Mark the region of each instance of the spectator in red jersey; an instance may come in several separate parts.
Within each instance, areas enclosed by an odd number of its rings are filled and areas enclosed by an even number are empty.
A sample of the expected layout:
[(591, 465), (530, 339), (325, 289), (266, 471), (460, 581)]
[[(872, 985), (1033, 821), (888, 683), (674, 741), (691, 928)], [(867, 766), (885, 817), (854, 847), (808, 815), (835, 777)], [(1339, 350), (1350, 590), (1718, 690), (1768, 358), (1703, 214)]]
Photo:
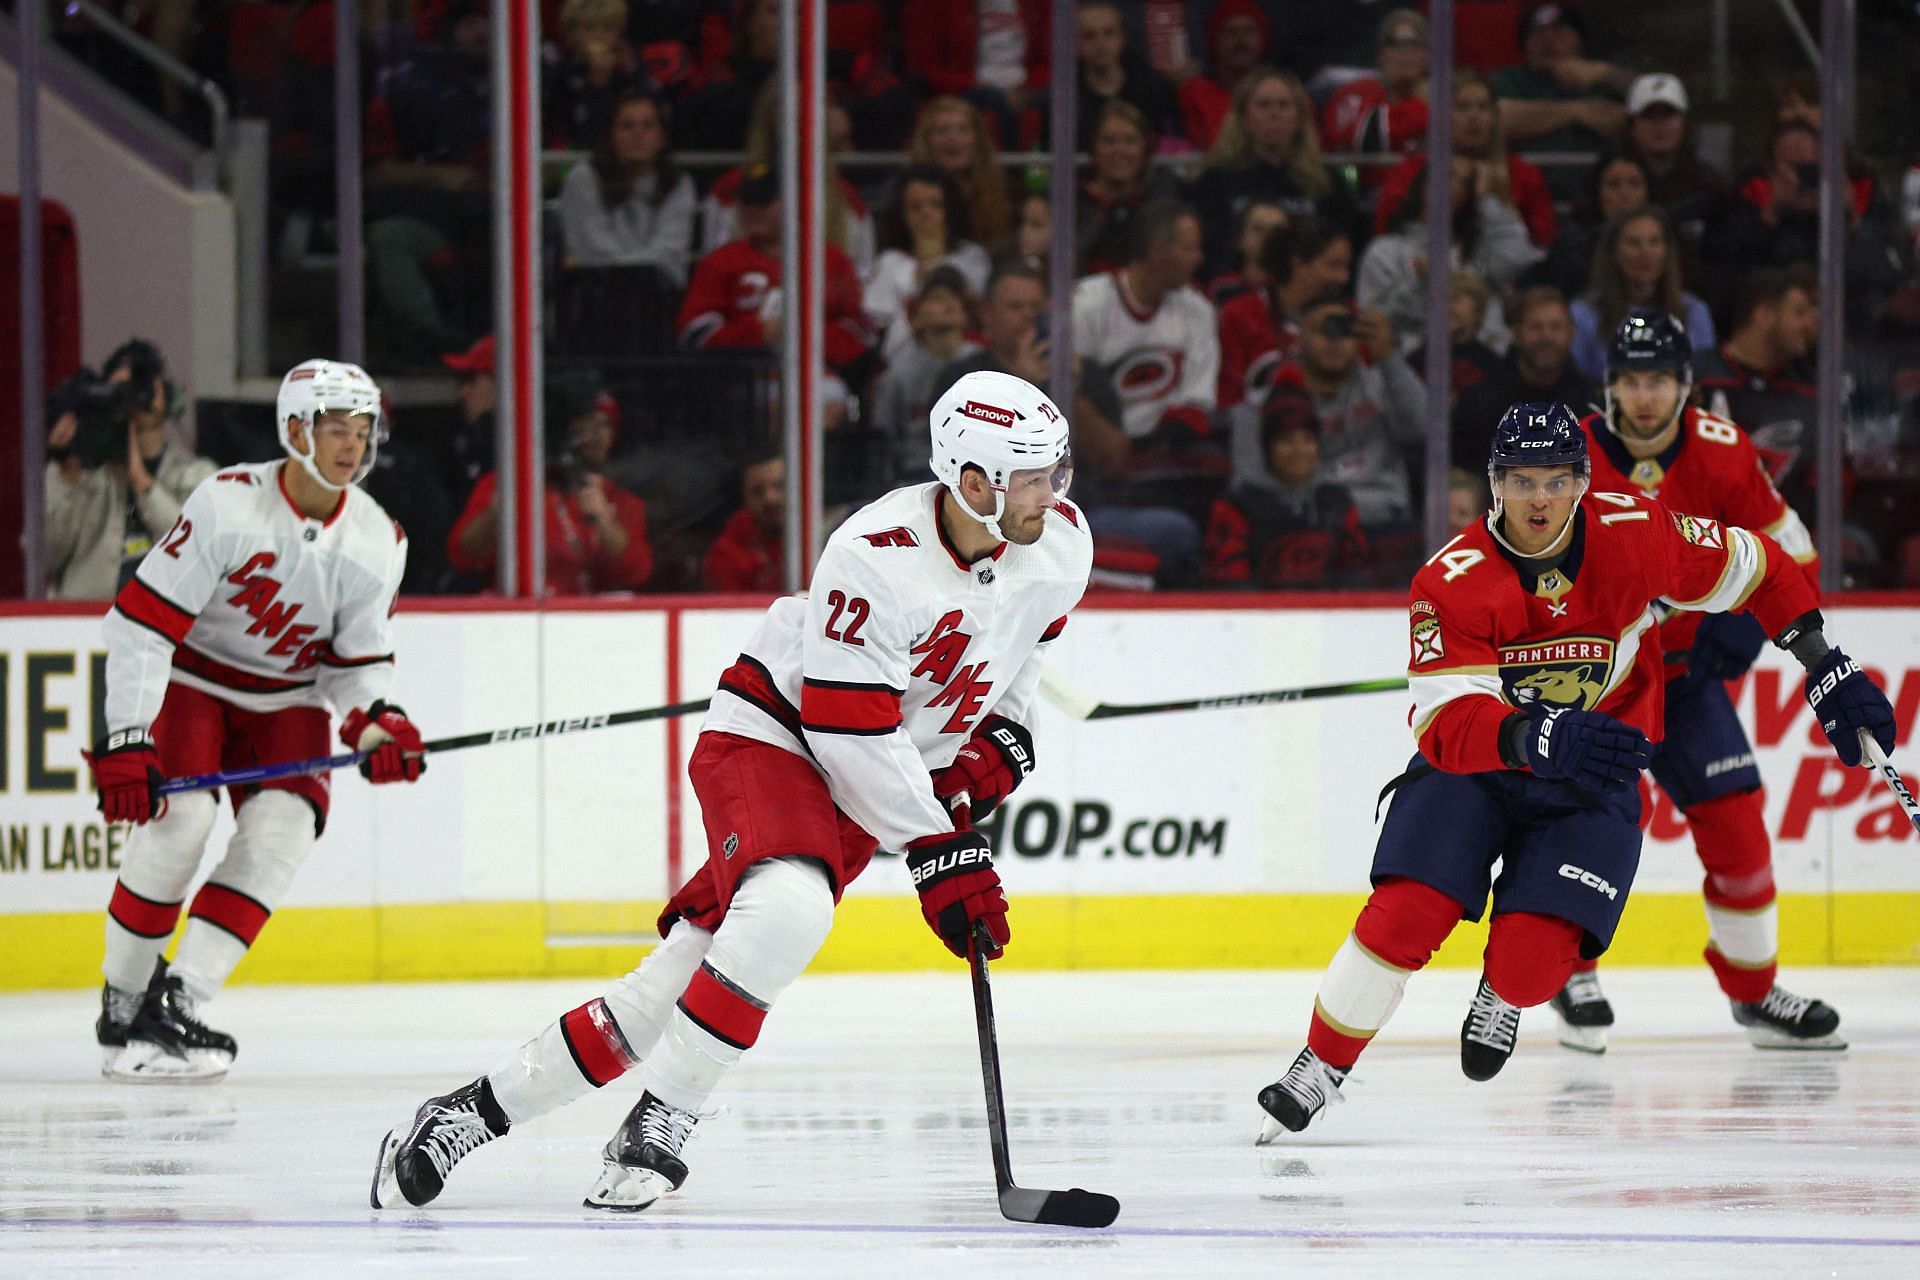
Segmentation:
[(1076, 245), (1082, 275), (1112, 269), (1125, 260), (1129, 224), (1135, 211), (1148, 199), (1177, 196), (1177, 184), (1168, 173), (1152, 166), (1154, 139), (1145, 116), (1131, 103), (1117, 98), (1104, 104), (1093, 126), (1090, 172), (1080, 185), (1079, 216)]
[[(1506, 148), (1493, 93), (1485, 77), (1468, 67), (1455, 70), (1453, 140), (1454, 153), (1473, 161), (1481, 168), (1479, 190), (1495, 196), (1518, 212), (1535, 244), (1543, 248), (1552, 244), (1558, 231), (1552, 198), (1541, 171)], [(1375, 232), (1384, 232), (1396, 208), (1424, 173), (1425, 154), (1416, 151), (1391, 170), (1381, 185), (1374, 217)]]
[(716, 592), (771, 593), (784, 589), (784, 540), (786, 501), (786, 467), (782, 456), (768, 453), (751, 460), (743, 467), (741, 477), (741, 507), (730, 517), (703, 558), (702, 579), (705, 589)]
[(1275, 387), (1262, 407), (1260, 431), (1262, 466), (1251, 474), (1237, 474), (1227, 493), (1215, 501), (1209, 514), (1205, 544), (1205, 580), (1214, 585), (1288, 589), (1323, 589), (1356, 585), (1369, 557), (1368, 541), (1350, 491), (1320, 475), (1320, 422), (1311, 397), (1291, 382)]
[(1263, 68), (1244, 79), (1235, 93), (1232, 110), (1192, 188), (1192, 201), (1201, 218), (1209, 274), (1217, 274), (1231, 262), (1234, 229), (1240, 210), (1257, 199), (1278, 203), (1293, 216), (1313, 213), (1349, 231), (1358, 227), (1358, 207), (1347, 181), (1321, 162), (1311, 103), (1298, 79), (1289, 73)]
[(963, 100), (992, 116), (1000, 145), (1011, 147), (1021, 144), (1020, 120), (1050, 83), (1052, 14), (1051, 0), (903, 0), (900, 25), (907, 75), (924, 93)]
[(922, 109), (908, 147), (908, 162), (913, 165), (930, 164), (946, 172), (956, 185), (967, 212), (966, 221), (977, 243), (995, 245), (1012, 230), (1014, 223), (1007, 178), (1000, 166), (997, 150), (977, 108), (959, 97), (944, 96), (931, 99)]
[(1077, 77), (1076, 150), (1090, 150), (1095, 129), (1104, 107), (1113, 102), (1124, 101), (1139, 110), (1155, 146), (1162, 137), (1180, 137), (1181, 124), (1176, 96), (1171, 82), (1126, 45), (1124, 21), (1118, 6), (1110, 0), (1082, 0), (1077, 11)]
[[(1321, 114), (1321, 142), (1326, 151), (1392, 155), (1421, 149), (1427, 127), (1428, 26), (1424, 17), (1414, 9), (1395, 9), (1382, 18), (1376, 37), (1376, 74), (1350, 81), (1331, 94)], [(1363, 168), (1363, 186), (1376, 186), (1385, 174), (1381, 168)]]
[[(605, 471), (617, 430), (618, 408), (613, 398), (593, 383), (555, 378), (546, 398), (550, 448), (547, 462), (545, 500), (546, 590), (548, 595), (569, 596), (642, 589), (653, 573), (653, 559), (643, 501), (608, 478)], [(448, 559), (457, 571), (471, 575), (489, 575), (494, 568), (499, 516), (497, 473), (489, 472), (481, 477), (447, 539)]]
[(1242, 294), (1266, 289), (1272, 281), (1263, 264), (1263, 251), (1270, 236), (1276, 231), (1289, 225), (1292, 218), (1283, 207), (1272, 201), (1252, 201), (1242, 210), (1235, 238), (1238, 261), (1233, 268), (1213, 278), (1207, 287), (1208, 298), (1217, 308)]
[(1259, 404), (1282, 362), (1293, 359), (1298, 345), (1298, 317), (1309, 302), (1326, 294), (1348, 291), (1353, 265), (1352, 243), (1344, 229), (1310, 216), (1297, 218), (1269, 235), (1262, 249), (1262, 266), (1270, 281), (1266, 288), (1234, 296), (1219, 311), (1221, 362), (1217, 401), (1222, 412), (1246, 400)]
[(1235, 91), (1249, 74), (1268, 60), (1273, 36), (1270, 20), (1257, 0), (1218, 0), (1208, 18), (1206, 36), (1206, 70), (1181, 83), (1177, 96), (1188, 140), (1197, 148), (1212, 148), (1230, 112)]
[[(697, 263), (677, 321), (681, 344), (693, 350), (763, 349), (777, 346), (780, 339), (781, 234), (778, 175), (767, 165), (750, 168), (739, 187), (738, 215), (743, 237), (712, 252)], [(842, 375), (867, 355), (872, 343), (862, 306), (861, 287), (851, 259), (836, 245), (828, 243), (825, 258), (825, 361)]]

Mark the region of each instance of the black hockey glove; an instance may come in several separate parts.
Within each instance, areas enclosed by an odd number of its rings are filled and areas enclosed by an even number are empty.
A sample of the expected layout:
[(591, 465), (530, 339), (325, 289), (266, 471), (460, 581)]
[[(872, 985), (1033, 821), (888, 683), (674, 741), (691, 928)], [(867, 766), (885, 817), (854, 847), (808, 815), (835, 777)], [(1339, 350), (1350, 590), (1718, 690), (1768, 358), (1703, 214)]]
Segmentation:
[(1510, 720), (1504, 730), (1515, 735), (1516, 753), (1536, 776), (1564, 780), (1595, 792), (1622, 791), (1637, 786), (1638, 775), (1651, 761), (1651, 744), (1639, 730), (1599, 711), (1536, 707)]

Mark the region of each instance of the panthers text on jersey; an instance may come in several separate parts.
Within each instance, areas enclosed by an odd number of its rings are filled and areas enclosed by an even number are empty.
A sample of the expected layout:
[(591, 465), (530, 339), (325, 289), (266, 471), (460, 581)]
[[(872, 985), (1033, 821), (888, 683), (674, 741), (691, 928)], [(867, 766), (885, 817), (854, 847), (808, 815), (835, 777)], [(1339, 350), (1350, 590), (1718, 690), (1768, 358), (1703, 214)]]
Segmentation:
[(953, 821), (928, 784), (931, 771), (945, 766), (989, 713), (1029, 723), (1043, 645), (1058, 636), (1086, 588), (1093, 554), (1085, 516), (1064, 500), (1049, 511), (1041, 538), (1027, 546), (1002, 543), (993, 554), (967, 565), (955, 554), (940, 525), (939, 505), (956, 500), (939, 483), (897, 489), (851, 516), (828, 540), (806, 596), (776, 600), (734, 665), (723, 675), (703, 728), (763, 741), (807, 757), (824, 771), (835, 804), (886, 849), (901, 850), (912, 840), (953, 831)]
[[(1745, 432), (1722, 416), (1687, 406), (1673, 444), (1655, 457), (1635, 459), (1598, 413), (1582, 420), (1589, 438), (1593, 489), (1641, 494), (1676, 509), (1766, 534), (1802, 567), (1810, 586), (1818, 590), (1818, 557), (1807, 527), (1774, 487), (1761, 456)], [(1660, 625), (1660, 645), (1668, 656), (1667, 676), (1674, 679), (1685, 672), (1685, 657), (1699, 628), (1701, 614), (1681, 611)]]
[(298, 706), (363, 708), (386, 695), (394, 671), (390, 621), (406, 559), (406, 535), (373, 498), (357, 488), (345, 489), (331, 517), (316, 520), (300, 512), (284, 489), (283, 461), (226, 468), (200, 484), (189, 497), (176, 524), (145, 557), (102, 624), (108, 647), (106, 715), (109, 728), (150, 727), (172, 680), (256, 713)]
[(1657, 599), (1696, 612), (1749, 611), (1772, 636), (1817, 607), (1817, 598), (1796, 564), (1767, 535), (1675, 511), (1656, 501), (1628, 494), (1593, 491), (1576, 505), (1569, 545), (1559, 564), (1541, 573), (1497, 543), (1487, 521), (1477, 522), (1443, 546), (1415, 575), (1410, 600), (1412, 723), (1421, 753), (1439, 769), (1463, 773), (1500, 770), (1499, 727), (1514, 710), (1538, 703), (1602, 711), (1640, 730), (1657, 743), (1663, 736), (1663, 685), (1658, 647), (1649, 642)]

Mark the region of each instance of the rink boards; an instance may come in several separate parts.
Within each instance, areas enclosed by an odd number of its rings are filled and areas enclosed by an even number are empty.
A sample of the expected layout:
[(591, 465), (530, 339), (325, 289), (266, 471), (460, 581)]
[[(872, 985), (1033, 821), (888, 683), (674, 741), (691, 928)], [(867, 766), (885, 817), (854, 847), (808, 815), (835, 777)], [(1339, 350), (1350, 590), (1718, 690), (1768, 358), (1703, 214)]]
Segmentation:
[[(1043, 707), (1035, 723), (1039, 769), (994, 826), (996, 852), (1014, 905), (1009, 963), (1037, 967), (1319, 967), (1345, 932), (1366, 885), (1376, 795), (1412, 753), (1405, 694), (1393, 692), (1304, 704), (1085, 723)], [(329, 830), (239, 976), (241, 980), (342, 981), (594, 973), (621, 968), (639, 954), (666, 893), (705, 857), (704, 838), (682, 770), (699, 722), (690, 718), (436, 756), (420, 786), (372, 789), (351, 775), (337, 778)], [(15, 606), (0, 619), (0, 989), (95, 983), (102, 917), (126, 834), (99, 822), (79, 753), (96, 731), (105, 668), (96, 614)], [(706, 696), (760, 615), (758, 604), (687, 598), (641, 605), (601, 602), (534, 613), (503, 605), (406, 602), (398, 619), (399, 700), (431, 737), (578, 717)], [(1782, 897), (1782, 959), (1795, 963), (1920, 962), (1920, 841), (1870, 775), (1835, 763), (1783, 657), (1770, 650), (1735, 695), (1756, 744)], [(1074, 686), (1106, 702), (1139, 702), (1397, 675), (1407, 659), (1404, 609), (1259, 599), (1231, 608), (1160, 598), (1080, 609), (1049, 659)], [(1698, 865), (1671, 805), (1656, 796), (1639, 877), (1613, 955), (1614, 963), (1687, 964), (1703, 945)], [(898, 859), (883, 856), (850, 892), (821, 968), (928, 969), (947, 958), (926, 934)], [(1877, 598), (1829, 610), (1829, 634), (1886, 680), (1906, 742), (1920, 709), (1920, 606)], [(1475, 963), (1475, 931), (1461, 930), (1442, 962)]]

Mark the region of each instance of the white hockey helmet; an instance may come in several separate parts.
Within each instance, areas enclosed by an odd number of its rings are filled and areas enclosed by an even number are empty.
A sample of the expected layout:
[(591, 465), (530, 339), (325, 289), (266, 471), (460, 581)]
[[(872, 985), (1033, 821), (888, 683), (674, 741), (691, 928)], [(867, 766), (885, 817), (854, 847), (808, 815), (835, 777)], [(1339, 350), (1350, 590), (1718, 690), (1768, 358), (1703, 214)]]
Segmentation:
[[(285, 375), (277, 396), (277, 435), (284, 451), (323, 487), (337, 491), (346, 488), (325, 478), (314, 464), (312, 454), (312, 433), (315, 422), (327, 412), (370, 415), (373, 424), (366, 452), (349, 484), (357, 484), (372, 470), (379, 446), (388, 437), (379, 387), (362, 368), (352, 363), (312, 358), (297, 365)], [(296, 451), (288, 432), (289, 419), (299, 419), (307, 431), (309, 443), (307, 452)]]
[[(930, 412), (931, 470), (956, 497), (960, 509), (981, 523), (994, 538), (1003, 539), (998, 520), (1005, 514), (1006, 486), (1014, 472), (1055, 468), (1052, 484), (1053, 498), (1064, 498), (1072, 478), (1068, 421), (1043, 391), (1019, 376), (993, 371), (975, 371), (958, 378)], [(989, 516), (975, 511), (960, 494), (961, 476), (968, 464), (980, 468), (995, 493), (995, 508)]]

